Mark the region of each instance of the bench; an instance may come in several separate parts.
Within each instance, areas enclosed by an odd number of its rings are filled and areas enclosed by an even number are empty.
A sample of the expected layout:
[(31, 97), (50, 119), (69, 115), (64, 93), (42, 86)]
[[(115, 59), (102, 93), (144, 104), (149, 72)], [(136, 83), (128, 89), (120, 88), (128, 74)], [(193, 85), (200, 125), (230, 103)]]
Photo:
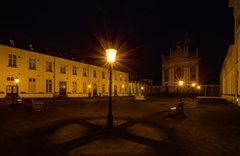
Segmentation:
[(174, 115), (172, 114), (176, 115), (180, 115), (178, 114), (182, 115), (184, 112), (184, 102), (180, 102), (176, 104), (173, 105), (175, 106), (170, 107), (168, 113), (170, 116), (171, 114)]
[(23, 107), (24, 106), (24, 102), (22, 98), (13, 96), (12, 98), (12, 102), (10, 106), (11, 106), (11, 108), (15, 110), (16, 108)]
[(40, 101), (35, 101), (32, 99), (24, 99), (24, 107), (26, 111), (31, 112), (29, 111), (33, 112), (42, 111), (43, 109), (43, 105), (44, 103)]

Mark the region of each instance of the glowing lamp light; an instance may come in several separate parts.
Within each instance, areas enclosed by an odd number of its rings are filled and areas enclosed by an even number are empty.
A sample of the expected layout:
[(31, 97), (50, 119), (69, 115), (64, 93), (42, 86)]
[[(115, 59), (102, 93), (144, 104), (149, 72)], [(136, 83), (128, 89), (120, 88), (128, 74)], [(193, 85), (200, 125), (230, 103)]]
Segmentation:
[(192, 87), (195, 87), (197, 85), (194, 83), (192, 83)]
[(197, 88), (199, 91), (201, 87), (199, 86), (197, 86)]
[(122, 85), (122, 88), (125, 88), (125, 85)]
[(179, 81), (179, 86), (183, 86), (184, 81), (183, 83), (183, 81)]
[(19, 83), (19, 79), (15, 79), (15, 83)]
[(91, 88), (91, 85), (88, 85), (88, 88)]
[(111, 63), (113, 63), (115, 61), (117, 50), (113, 49), (106, 49), (107, 61)]
[(142, 85), (141, 90), (144, 90), (144, 87)]

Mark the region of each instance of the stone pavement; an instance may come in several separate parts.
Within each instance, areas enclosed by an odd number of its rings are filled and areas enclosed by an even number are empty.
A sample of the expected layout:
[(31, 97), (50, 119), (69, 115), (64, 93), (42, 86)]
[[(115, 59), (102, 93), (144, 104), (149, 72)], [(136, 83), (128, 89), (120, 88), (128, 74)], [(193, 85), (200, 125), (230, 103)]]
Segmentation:
[(111, 130), (106, 129), (107, 99), (102, 99), (96, 100), (92, 99), (88, 100), (75, 99), (61, 100), (44, 100), (45, 108), (43, 112), (38, 112), (32, 113), (26, 112), (22, 109), (12, 110), (8, 107), (5, 101), (0, 101), (0, 155), (6, 156), (15, 155), (40, 155), (85, 156), (101, 155), (99, 156), (122, 155), (138, 155), (142, 156), (157, 155), (234, 155), (240, 155), (240, 111), (236, 108), (227, 105), (219, 104), (198, 105), (191, 101), (191, 99), (184, 99), (185, 103), (185, 114), (182, 116), (169, 117), (167, 112), (170, 103), (175, 103), (179, 100), (176, 98), (165, 98), (151, 97), (144, 101), (137, 101), (130, 99), (114, 99), (113, 104), (114, 128)]

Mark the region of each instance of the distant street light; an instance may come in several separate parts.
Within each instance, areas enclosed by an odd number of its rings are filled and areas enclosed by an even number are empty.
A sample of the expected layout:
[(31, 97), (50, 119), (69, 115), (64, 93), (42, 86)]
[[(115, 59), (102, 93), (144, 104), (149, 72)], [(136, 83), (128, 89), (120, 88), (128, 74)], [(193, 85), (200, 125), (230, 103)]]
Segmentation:
[(109, 87), (109, 106), (107, 118), (107, 127), (108, 129), (112, 129), (113, 127), (113, 122), (112, 107), (112, 68), (113, 64), (115, 61), (117, 50), (113, 49), (106, 49), (106, 52), (107, 60), (109, 64), (110, 77), (109, 80), (110, 80)]
[(143, 95), (143, 93), (144, 87), (142, 85), (141, 90), (141, 95)]
[(179, 98), (181, 103), (182, 101), (182, 89), (184, 84), (184, 80), (183, 82), (182, 80), (178, 82), (178, 84), (180, 88), (180, 97)]
[(16, 87), (16, 95), (18, 98), (18, 91), (19, 93), (18, 87), (19, 79), (17, 78), (15, 79)]
[(123, 95), (124, 97), (124, 93), (125, 85), (122, 85), (122, 91), (123, 89), (122, 93), (123, 91)]
[(194, 83), (192, 83), (192, 101), (194, 101), (195, 97), (195, 88), (196, 84)]
[(200, 95), (200, 91), (201, 87), (200, 85), (197, 86), (198, 94), (199, 95)]
[(88, 87), (89, 89), (88, 90), (89, 98), (91, 98), (91, 85), (89, 83)]

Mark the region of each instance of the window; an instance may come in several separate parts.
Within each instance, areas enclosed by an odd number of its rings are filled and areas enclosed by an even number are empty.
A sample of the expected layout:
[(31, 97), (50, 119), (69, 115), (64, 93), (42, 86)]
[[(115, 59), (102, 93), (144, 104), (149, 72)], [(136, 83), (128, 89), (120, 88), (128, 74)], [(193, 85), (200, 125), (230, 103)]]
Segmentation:
[(72, 75), (77, 75), (77, 67), (75, 66), (73, 66), (72, 71)]
[(176, 69), (175, 67), (175, 71), (174, 75), (176, 80), (183, 79), (184, 77), (184, 71), (182, 67), (177, 67)]
[(122, 81), (122, 75), (120, 75), (120, 81)]
[(169, 70), (167, 69), (165, 70), (164, 71), (164, 81), (167, 82), (169, 81)]
[(30, 44), (29, 43), (29, 48), (30, 50), (34, 50), (33, 46)]
[(96, 70), (93, 70), (93, 77), (96, 78), (97, 77)]
[(14, 40), (10, 39), (9, 42), (10, 40), (10, 45), (13, 46), (15, 46)]
[(197, 67), (193, 66), (191, 67), (190, 68), (190, 80), (192, 81), (196, 81), (196, 68)]
[(85, 82), (83, 84), (83, 93), (86, 93), (87, 86)]
[(46, 71), (48, 72), (52, 72), (52, 62), (47, 61), (46, 64)]
[(105, 84), (102, 84), (102, 93), (105, 93)]
[(83, 68), (83, 76), (87, 76), (87, 73), (86, 68)]
[(60, 73), (65, 74), (66, 74), (66, 68), (63, 64), (60, 68)]
[(114, 77), (114, 79), (117, 80), (117, 74), (115, 72)]
[(17, 67), (16, 60), (17, 59), (16, 55), (12, 54), (9, 54), (8, 61), (8, 66), (11, 67)]
[(105, 72), (102, 72), (102, 79), (105, 79)]
[(36, 93), (36, 82), (35, 78), (29, 78), (28, 87), (28, 92), (31, 93)]
[(72, 82), (72, 93), (77, 93), (77, 82)]
[(46, 91), (47, 93), (51, 93), (52, 91), (52, 80), (46, 80)]
[(7, 77), (7, 81), (14, 81), (14, 77)]
[(36, 60), (32, 58), (29, 58), (29, 69), (36, 70)]

